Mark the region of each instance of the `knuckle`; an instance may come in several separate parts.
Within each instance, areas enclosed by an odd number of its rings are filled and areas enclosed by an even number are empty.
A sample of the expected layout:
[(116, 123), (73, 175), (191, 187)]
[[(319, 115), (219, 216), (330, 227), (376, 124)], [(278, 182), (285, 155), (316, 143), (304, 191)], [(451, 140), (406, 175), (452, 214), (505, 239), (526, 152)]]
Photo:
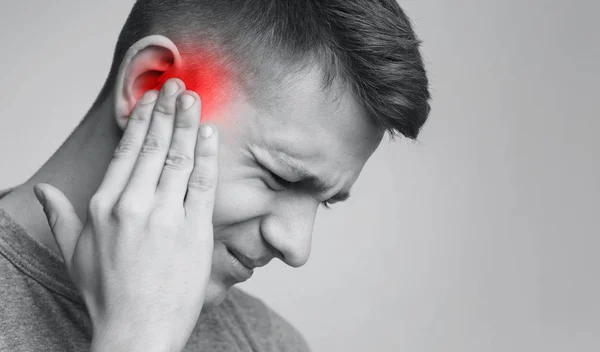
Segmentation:
[(155, 106), (153, 116), (154, 114), (154, 118), (170, 118), (174, 116), (174, 111), (172, 107), (170, 107), (164, 102), (159, 101)]
[(116, 159), (121, 158), (124, 156), (129, 155), (135, 152), (135, 145), (134, 141), (128, 138), (123, 138), (118, 145), (113, 154), (113, 159)]
[(155, 154), (159, 153), (163, 151), (167, 148), (167, 143), (163, 139), (156, 136), (152, 134), (148, 134), (141, 148), (140, 153), (145, 155), (148, 154)]
[(145, 211), (141, 205), (135, 202), (125, 199), (120, 199), (113, 209), (112, 215), (119, 219), (133, 218), (137, 219), (141, 218)]
[(98, 193), (95, 193), (90, 200), (88, 208), (89, 214), (94, 214), (101, 213), (105, 211), (109, 208), (109, 203), (108, 199), (104, 196)]
[(165, 168), (169, 168), (177, 170), (188, 170), (192, 168), (194, 163), (193, 158), (186, 154), (173, 149), (170, 149), (167, 156), (165, 163)]
[(196, 172), (191, 175), (188, 182), (188, 187), (195, 190), (203, 192), (210, 191), (216, 187), (216, 182), (215, 178), (208, 174), (203, 172)]
[(130, 121), (145, 121), (149, 119), (145, 116), (146, 112), (139, 108), (137, 108), (133, 110), (129, 118)]

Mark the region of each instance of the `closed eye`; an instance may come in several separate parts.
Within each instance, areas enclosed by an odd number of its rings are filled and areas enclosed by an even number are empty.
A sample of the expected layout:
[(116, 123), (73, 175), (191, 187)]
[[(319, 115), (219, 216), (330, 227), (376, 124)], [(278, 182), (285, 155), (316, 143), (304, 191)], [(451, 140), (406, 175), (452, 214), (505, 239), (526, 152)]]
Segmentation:
[[(293, 182), (286, 180), (279, 176), (274, 173), (261, 164), (257, 163), (282, 189), (279, 190), (282, 190), (290, 186)], [(329, 201), (324, 201), (320, 203), (320, 204), (330, 211), (330, 205), (333, 204)]]
[[(280, 189), (275, 189), (273, 190), (279, 191), (283, 190), (289, 186), (292, 183), (288, 181), (275, 174), (261, 164), (257, 162), (257, 165), (267, 173), (272, 182), (276, 183), (277, 185)], [(267, 182), (267, 186), (268, 186), (273, 189), (273, 187), (271, 187)]]
[(278, 184), (283, 186), (284, 187), (288, 186), (293, 183), (291, 182), (286, 180), (270, 171), (271, 170), (267, 170), (270, 175)]
[[(279, 176), (268, 170), (267, 171), (273, 179), (275, 179), (278, 184), (282, 186), (282, 188), (286, 188), (293, 183), (284, 179)], [(320, 204), (330, 211), (330, 205), (333, 204), (329, 201), (324, 201), (320, 203)]]

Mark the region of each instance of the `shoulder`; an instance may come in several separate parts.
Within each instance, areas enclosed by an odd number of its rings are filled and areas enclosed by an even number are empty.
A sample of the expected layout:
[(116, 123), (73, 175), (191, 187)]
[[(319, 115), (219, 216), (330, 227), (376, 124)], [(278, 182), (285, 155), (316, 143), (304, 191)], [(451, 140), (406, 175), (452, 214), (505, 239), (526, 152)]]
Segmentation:
[(0, 190), (0, 198), (4, 197), (6, 195), (11, 192), (14, 188), (17, 188), (15, 187), (9, 187), (11, 188), (1, 189)]
[(258, 334), (260, 339), (267, 339), (277, 346), (280, 351), (299, 352), (309, 352), (310, 349), (306, 340), (300, 331), (284, 318), (260, 299), (236, 287), (232, 287), (229, 291), (226, 303), (243, 325), (250, 326), (254, 334)]

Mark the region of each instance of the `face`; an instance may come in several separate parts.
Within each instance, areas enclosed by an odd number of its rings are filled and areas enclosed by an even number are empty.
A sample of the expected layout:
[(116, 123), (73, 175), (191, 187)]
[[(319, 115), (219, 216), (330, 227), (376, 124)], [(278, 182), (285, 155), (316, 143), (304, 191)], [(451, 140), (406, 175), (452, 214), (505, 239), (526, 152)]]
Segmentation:
[(219, 304), (225, 297), (227, 291), (232, 285), (249, 279), (253, 272), (246, 267), (258, 268), (277, 258), (292, 267), (299, 267), (306, 263), (310, 255), (313, 226), (317, 211), (324, 201), (336, 202), (341, 201), (354, 183), (367, 160), (380, 143), (384, 132), (382, 128), (374, 126), (366, 117), (351, 94), (343, 94), (334, 100), (320, 89), (318, 72), (312, 71), (289, 79), (277, 103), (268, 108), (260, 108), (241, 93), (216, 115), (211, 117), (210, 122), (220, 128), (220, 158), (219, 181), (213, 218), (215, 244), (211, 274), (205, 304), (209, 306)]
[[(207, 289), (204, 306), (214, 306), (222, 302), (231, 286), (249, 279), (253, 271), (276, 258), (294, 268), (306, 264), (310, 253), (313, 226), (317, 211), (323, 202), (335, 203), (344, 199), (357, 179), (361, 170), (382, 139), (384, 129), (372, 124), (351, 94), (336, 87), (326, 94), (319, 85), (322, 77), (317, 69), (299, 72), (276, 84), (277, 94), (271, 93), (250, 99), (243, 89), (224, 89), (227, 99), (218, 99), (213, 87), (198, 82), (228, 81), (222, 73), (216, 74), (206, 62), (200, 71), (190, 67), (180, 70), (180, 60), (174, 45), (165, 37), (153, 36), (138, 41), (140, 51), (134, 51), (128, 59), (130, 66), (122, 66), (116, 89), (118, 93), (115, 108), (116, 116), (128, 116), (135, 102), (144, 91), (158, 83), (152, 80), (158, 68), (173, 65), (178, 77), (184, 78), (187, 88), (197, 91), (202, 99), (202, 122), (208, 122), (218, 127), (220, 140), (219, 177), (213, 216), (214, 237), (215, 241), (210, 279)], [(116, 119), (124, 126), (126, 120)]]

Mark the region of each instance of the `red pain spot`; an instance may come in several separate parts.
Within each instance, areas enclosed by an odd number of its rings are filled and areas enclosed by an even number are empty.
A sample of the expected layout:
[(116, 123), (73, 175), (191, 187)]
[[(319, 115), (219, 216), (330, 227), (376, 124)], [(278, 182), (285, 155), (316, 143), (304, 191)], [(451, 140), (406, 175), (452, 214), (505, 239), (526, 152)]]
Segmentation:
[(190, 50), (187, 55), (182, 55), (182, 67), (177, 73), (170, 69), (158, 76), (161, 72), (157, 72), (157, 77), (146, 81), (140, 93), (140, 97), (145, 91), (153, 89), (160, 90), (163, 84), (170, 78), (180, 78), (185, 84), (187, 90), (191, 90), (197, 93), (200, 97), (202, 102), (201, 107), (201, 120), (205, 122), (218, 116), (218, 112), (230, 102), (233, 94), (232, 90), (233, 86), (230, 72), (224, 66), (214, 55), (200, 49), (196, 50)]

